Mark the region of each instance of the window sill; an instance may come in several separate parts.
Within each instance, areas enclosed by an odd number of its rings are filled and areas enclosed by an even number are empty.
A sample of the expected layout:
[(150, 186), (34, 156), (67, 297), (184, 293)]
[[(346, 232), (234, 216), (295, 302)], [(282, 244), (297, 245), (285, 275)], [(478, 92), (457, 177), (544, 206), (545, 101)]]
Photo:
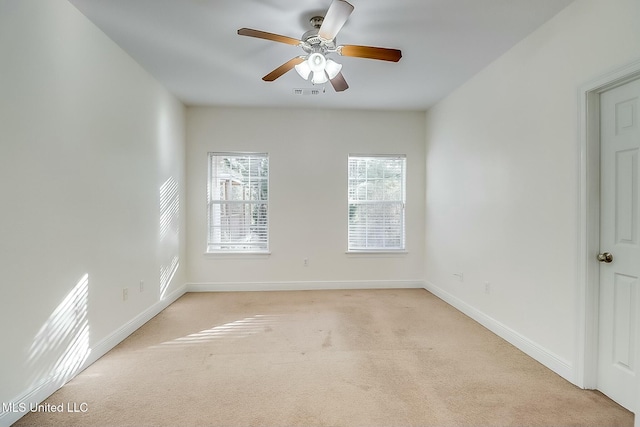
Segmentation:
[(272, 255), (270, 251), (266, 252), (261, 251), (259, 252), (205, 252), (204, 255), (205, 257), (218, 258), (236, 258), (234, 257), (245, 259), (254, 257), (259, 258)]
[(362, 250), (360, 251), (357, 250), (353, 251), (347, 251), (344, 253), (348, 255), (361, 256), (369, 256), (373, 255), (374, 256), (378, 255), (383, 256), (398, 255), (402, 256), (403, 255), (407, 255), (409, 252), (405, 250), (391, 251), (390, 250), (384, 251), (368, 251)]

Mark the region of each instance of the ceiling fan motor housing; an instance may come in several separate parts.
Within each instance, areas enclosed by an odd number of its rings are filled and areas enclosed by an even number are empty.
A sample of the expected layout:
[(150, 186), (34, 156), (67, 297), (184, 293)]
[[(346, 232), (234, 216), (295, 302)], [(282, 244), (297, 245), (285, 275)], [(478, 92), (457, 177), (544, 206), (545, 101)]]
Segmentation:
[(315, 16), (311, 18), (309, 22), (310, 22), (311, 26), (315, 28), (315, 29), (319, 29), (321, 27), (324, 20), (324, 17), (320, 16)]
[(319, 16), (315, 16), (310, 19), (310, 23), (314, 28), (304, 33), (301, 38), (302, 44), (302, 48), (308, 53), (318, 52), (324, 54), (330, 53), (336, 51), (336, 39), (330, 40), (324, 40), (318, 36), (319, 29), (324, 21), (324, 17)]

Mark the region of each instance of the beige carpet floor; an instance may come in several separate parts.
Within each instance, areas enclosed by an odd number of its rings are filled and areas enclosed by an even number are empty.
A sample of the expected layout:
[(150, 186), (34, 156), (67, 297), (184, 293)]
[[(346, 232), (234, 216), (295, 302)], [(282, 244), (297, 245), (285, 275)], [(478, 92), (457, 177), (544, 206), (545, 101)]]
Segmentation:
[(87, 410), (83, 413), (28, 413), (15, 426), (633, 426), (633, 415), (598, 392), (577, 388), (425, 290), (395, 290), (315, 291), (234, 293), (192, 293), (186, 294), (49, 398), (46, 403), (53, 405), (72, 403)]

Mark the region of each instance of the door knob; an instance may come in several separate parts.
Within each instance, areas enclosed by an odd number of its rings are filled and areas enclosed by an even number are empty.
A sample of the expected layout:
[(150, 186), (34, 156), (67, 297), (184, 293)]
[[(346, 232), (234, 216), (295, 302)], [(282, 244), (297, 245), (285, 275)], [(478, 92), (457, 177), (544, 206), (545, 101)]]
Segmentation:
[(606, 263), (611, 263), (613, 260), (613, 256), (612, 254), (608, 252), (603, 252), (605, 253), (599, 253), (597, 257), (598, 261)]

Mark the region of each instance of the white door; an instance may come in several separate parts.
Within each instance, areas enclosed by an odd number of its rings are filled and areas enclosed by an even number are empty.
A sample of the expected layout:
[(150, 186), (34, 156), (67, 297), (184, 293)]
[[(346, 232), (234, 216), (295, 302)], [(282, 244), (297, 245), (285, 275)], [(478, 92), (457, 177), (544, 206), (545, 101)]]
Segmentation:
[[(598, 380), (598, 389), (629, 410), (635, 411), (637, 399), (640, 341), (640, 281), (640, 168), (640, 80), (636, 80), (603, 93), (600, 97), (601, 165), (600, 274)], [(605, 253), (611, 253), (612, 260), (608, 259)]]

